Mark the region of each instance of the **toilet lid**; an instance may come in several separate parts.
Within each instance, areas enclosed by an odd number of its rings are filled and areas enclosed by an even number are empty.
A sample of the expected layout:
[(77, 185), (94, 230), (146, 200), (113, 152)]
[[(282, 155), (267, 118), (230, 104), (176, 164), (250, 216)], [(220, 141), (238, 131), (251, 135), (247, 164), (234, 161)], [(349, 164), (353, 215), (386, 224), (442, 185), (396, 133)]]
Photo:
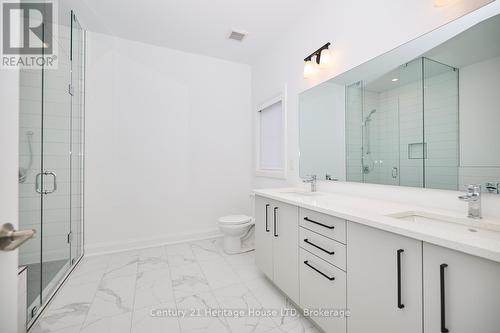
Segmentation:
[(219, 221), (220, 223), (225, 224), (229, 224), (234, 225), (247, 223), (251, 221), (253, 219), (249, 216), (243, 215), (228, 215), (230, 216), (225, 216), (220, 218)]

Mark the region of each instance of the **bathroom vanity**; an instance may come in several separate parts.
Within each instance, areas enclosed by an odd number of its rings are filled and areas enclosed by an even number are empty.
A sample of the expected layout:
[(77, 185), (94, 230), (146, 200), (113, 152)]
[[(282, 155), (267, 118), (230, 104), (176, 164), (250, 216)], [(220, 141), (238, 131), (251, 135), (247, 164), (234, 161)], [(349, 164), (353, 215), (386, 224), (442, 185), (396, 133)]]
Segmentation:
[[(481, 225), (454, 212), (338, 194), (279, 188), (255, 191), (256, 245), (256, 263), (267, 277), (303, 310), (333, 310), (329, 316), (309, 317), (325, 332), (365, 333), (370, 332), (398, 333), (403, 332), (497, 333), (500, 329), (500, 221), (483, 219)], [(343, 310), (348, 310), (348, 316), (342, 317)]]

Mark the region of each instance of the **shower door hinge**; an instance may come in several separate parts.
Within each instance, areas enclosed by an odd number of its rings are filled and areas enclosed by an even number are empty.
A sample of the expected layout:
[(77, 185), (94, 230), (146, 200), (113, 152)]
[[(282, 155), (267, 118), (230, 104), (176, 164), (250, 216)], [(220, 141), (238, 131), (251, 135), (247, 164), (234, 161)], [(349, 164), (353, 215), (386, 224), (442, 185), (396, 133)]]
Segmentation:
[(68, 84), (68, 92), (72, 97), (74, 93), (74, 88), (73, 88), (72, 84)]
[(73, 239), (73, 235), (71, 231), (70, 233), (67, 234), (67, 242), (70, 243), (71, 243)]

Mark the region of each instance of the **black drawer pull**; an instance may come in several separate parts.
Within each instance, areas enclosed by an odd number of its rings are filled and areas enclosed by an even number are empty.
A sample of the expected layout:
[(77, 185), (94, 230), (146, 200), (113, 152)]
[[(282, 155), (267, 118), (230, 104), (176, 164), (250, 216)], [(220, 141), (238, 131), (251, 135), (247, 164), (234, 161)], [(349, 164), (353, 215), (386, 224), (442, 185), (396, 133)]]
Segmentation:
[(304, 238), (304, 242), (325, 252), (330, 255), (334, 255), (336, 253), (333, 251), (329, 251), (311, 242), (306, 238), (305, 240)]
[(444, 333), (448, 333), (449, 331), (450, 330), (446, 328), (445, 305), (445, 268), (449, 266), (448, 265), (444, 263), (440, 265), (440, 291), (441, 311), (441, 332)]
[(334, 226), (329, 226), (316, 221), (312, 220), (307, 217), (304, 217), (304, 220), (321, 226), (329, 229), (333, 229), (336, 227)]
[(268, 207), (271, 205), (267, 204), (265, 206), (265, 231), (267, 232), (271, 231), (269, 230), (268, 221)]
[(398, 251), (397, 249), (397, 298), (398, 308), (402, 310), (405, 306), (402, 302), (402, 295), (401, 286), (402, 282), (401, 275), (401, 255), (404, 251), (403, 249), (399, 249)]
[(304, 262), (305, 266), (306, 265), (323, 276), (329, 280), (331, 281), (335, 280), (335, 277), (330, 277), (313, 266), (309, 264), (308, 260), (307, 260), (305, 261)]

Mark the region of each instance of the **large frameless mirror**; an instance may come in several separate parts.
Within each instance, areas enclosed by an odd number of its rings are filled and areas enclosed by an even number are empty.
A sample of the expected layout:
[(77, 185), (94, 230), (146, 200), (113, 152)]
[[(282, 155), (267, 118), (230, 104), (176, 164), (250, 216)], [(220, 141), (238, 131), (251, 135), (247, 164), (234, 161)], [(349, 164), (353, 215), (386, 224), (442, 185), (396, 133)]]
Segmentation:
[[(467, 29), (458, 30), (450, 37), (443, 39), (439, 31), (428, 34), (337, 77), (302, 93), (300, 97), (299, 125), (300, 131), (300, 176), (316, 174), (319, 179), (337, 179), (346, 181), (455, 190), (472, 183), (482, 184), (484, 189), (494, 191), (500, 181), (500, 106), (500, 42), (500, 14), (472, 25)], [(415, 55), (413, 50), (422, 50)]]

